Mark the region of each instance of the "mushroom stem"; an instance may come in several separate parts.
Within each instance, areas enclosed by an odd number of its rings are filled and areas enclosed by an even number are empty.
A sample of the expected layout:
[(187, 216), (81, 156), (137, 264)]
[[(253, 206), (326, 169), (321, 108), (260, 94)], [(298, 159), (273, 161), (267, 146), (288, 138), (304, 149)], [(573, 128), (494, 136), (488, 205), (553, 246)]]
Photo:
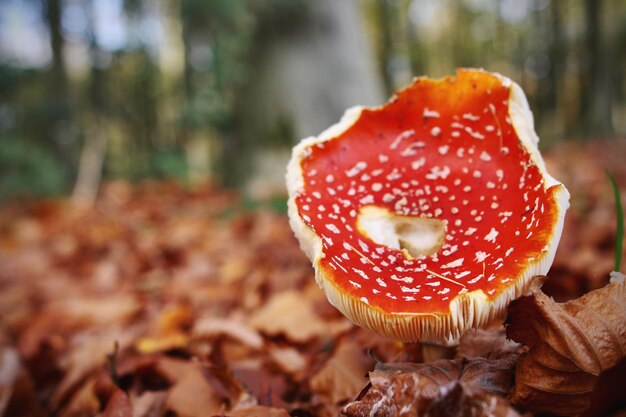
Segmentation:
[(425, 363), (429, 363), (441, 359), (452, 359), (456, 353), (456, 347), (448, 347), (435, 344), (427, 343), (422, 343), (422, 355)]

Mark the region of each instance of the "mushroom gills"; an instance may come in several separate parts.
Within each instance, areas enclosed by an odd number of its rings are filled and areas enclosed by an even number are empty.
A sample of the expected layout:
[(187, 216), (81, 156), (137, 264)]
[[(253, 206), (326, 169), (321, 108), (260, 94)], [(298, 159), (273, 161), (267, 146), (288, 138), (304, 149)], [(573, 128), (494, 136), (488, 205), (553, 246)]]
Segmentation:
[(360, 233), (378, 244), (401, 251), (407, 259), (411, 260), (422, 256), (430, 256), (436, 254), (441, 248), (444, 242), (445, 234), (445, 226), (443, 221), (434, 218), (399, 215), (383, 207), (369, 205), (361, 208), (358, 214), (357, 225)]

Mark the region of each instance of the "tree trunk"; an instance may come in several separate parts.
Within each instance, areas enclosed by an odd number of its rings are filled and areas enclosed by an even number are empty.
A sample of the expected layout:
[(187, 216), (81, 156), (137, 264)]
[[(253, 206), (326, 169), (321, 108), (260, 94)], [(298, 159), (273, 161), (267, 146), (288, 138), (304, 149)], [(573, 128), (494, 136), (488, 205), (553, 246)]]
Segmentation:
[(90, 205), (94, 203), (98, 193), (106, 154), (107, 146), (106, 130), (107, 126), (105, 112), (106, 93), (104, 82), (105, 71), (99, 67), (97, 61), (103, 52), (97, 43), (93, 29), (94, 13), (92, 0), (87, 4), (89, 4), (90, 41), (91, 75), (89, 94), (88, 113), (86, 118), (85, 138), (78, 169), (77, 177), (71, 198), (74, 203)]
[[(278, 156), (285, 157), (284, 149), (291, 147), (296, 140), (311, 135), (316, 135), (329, 126), (337, 122), (346, 109), (355, 105), (380, 105), (385, 99), (382, 84), (375, 67), (374, 52), (368, 43), (364, 28), (359, 0), (316, 0), (310, 3), (306, 15), (299, 17), (298, 23), (281, 27), (268, 24), (267, 32), (258, 36), (254, 66), (256, 70), (255, 76), (243, 94), (239, 94), (237, 126), (239, 130), (236, 140), (231, 143), (226, 166), (234, 174), (232, 180), (245, 180), (255, 177), (264, 178), (268, 189), (278, 192), (284, 190), (284, 171), (287, 161), (277, 162)], [(241, 156), (242, 148), (246, 150), (248, 159)], [(257, 161), (251, 149), (259, 151)], [(261, 186), (255, 185), (252, 189), (259, 190)], [(275, 156), (266, 154), (275, 151)]]
[(59, 159), (63, 161), (63, 165), (71, 169), (75, 164), (73, 148), (76, 139), (74, 124), (72, 118), (70, 95), (68, 79), (63, 53), (65, 44), (61, 29), (61, 17), (63, 5), (63, 0), (45, 0), (45, 19), (49, 32), (49, 40), (52, 53), (52, 65), (49, 75), (49, 83), (48, 90), (50, 95), (49, 99), (53, 112), (47, 134), (55, 145), (55, 149)]
[(611, 81), (612, 77), (612, 67), (609, 62), (611, 54), (609, 45), (602, 33), (602, 22), (603, 0), (585, 0), (585, 17), (586, 29), (585, 48), (582, 57), (581, 67), (586, 70), (582, 71), (581, 90), (581, 109), (582, 113), (580, 119), (583, 124), (583, 132), (588, 136), (613, 134)]

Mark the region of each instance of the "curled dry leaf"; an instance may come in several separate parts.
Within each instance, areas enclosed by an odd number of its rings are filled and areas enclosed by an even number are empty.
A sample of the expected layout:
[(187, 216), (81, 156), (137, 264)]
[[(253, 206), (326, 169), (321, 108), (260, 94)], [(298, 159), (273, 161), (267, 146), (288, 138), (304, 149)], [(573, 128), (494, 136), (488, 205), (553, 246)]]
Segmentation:
[(113, 393), (107, 404), (107, 405), (101, 417), (133, 417), (134, 413), (133, 407), (130, 400), (128, 396), (125, 392), (118, 388), (113, 392)]
[(249, 324), (254, 328), (269, 335), (285, 335), (289, 340), (299, 343), (303, 343), (315, 338), (331, 337), (351, 327), (350, 323), (345, 320), (338, 320), (329, 323), (321, 319), (315, 312), (310, 300), (302, 297), (298, 291), (284, 291), (276, 295), (262, 308), (254, 315)]
[(262, 406), (253, 406), (249, 407), (235, 410), (228, 413), (228, 417), (256, 417), (260, 416), (269, 417), (289, 417), (289, 414), (286, 410), (277, 408)]
[(421, 398), (419, 407), (425, 411), (418, 415), (426, 417), (461, 417), (470, 416), (509, 417), (516, 417), (520, 415), (504, 398), (478, 390), (470, 388), (457, 380), (439, 389), (439, 396), (434, 398)]
[(456, 356), (458, 358), (462, 357), (469, 358), (481, 357), (489, 359), (501, 359), (513, 353), (520, 353), (524, 348), (523, 346), (508, 339), (507, 339), (504, 327), (498, 327), (500, 328), (480, 329), (474, 330), (467, 333), (462, 337), (461, 342), (457, 349)]
[[(473, 415), (468, 411), (475, 408), (499, 410), (497, 415), (505, 415), (509, 408), (505, 401), (493, 397), (505, 395), (509, 392), (512, 383), (514, 366), (518, 354), (511, 354), (503, 359), (489, 360), (484, 358), (447, 360), (441, 360), (426, 364), (378, 364), (376, 370), (370, 373), (371, 386), (364, 391), (359, 399), (347, 405), (343, 410), (345, 414), (351, 417), (370, 416)], [(442, 398), (451, 394), (460, 411), (456, 414), (442, 414), (438, 411)], [(466, 410), (470, 414), (463, 414)], [(436, 407), (430, 411), (431, 407)]]
[(511, 339), (526, 344), (530, 350), (517, 364), (515, 385), (511, 393), (512, 402), (533, 412), (550, 413), (560, 415), (575, 415), (587, 409), (598, 376), (601, 372), (615, 365), (626, 356), (626, 281), (616, 279), (603, 288), (566, 303), (556, 303), (540, 291), (519, 299), (509, 307), (507, 334)]
[(353, 342), (345, 341), (339, 345), (331, 357), (321, 369), (311, 378), (311, 385), (314, 391), (328, 399), (333, 404), (337, 404), (354, 397), (359, 392), (366, 382), (365, 376), (367, 372), (373, 364), (371, 359), (365, 355), (362, 348)]
[(263, 338), (255, 331), (251, 329), (239, 320), (228, 318), (223, 318), (205, 317), (196, 321), (192, 331), (194, 338), (228, 336), (237, 341), (253, 349), (260, 349), (263, 345)]

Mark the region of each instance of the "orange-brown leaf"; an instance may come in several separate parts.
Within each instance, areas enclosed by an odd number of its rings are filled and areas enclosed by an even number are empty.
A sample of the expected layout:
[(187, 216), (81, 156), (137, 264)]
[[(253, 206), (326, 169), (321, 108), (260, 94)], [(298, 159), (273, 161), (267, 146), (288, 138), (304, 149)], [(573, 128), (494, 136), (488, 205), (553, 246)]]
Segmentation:
[(518, 362), (515, 385), (511, 393), (512, 402), (533, 412), (545, 412), (560, 415), (571, 415), (580, 413), (587, 407), (598, 376), (601, 372), (617, 364), (626, 354), (626, 283), (622, 280), (615, 280), (605, 287), (566, 303), (556, 303), (540, 291), (518, 300), (510, 305), (507, 332), (509, 337), (528, 346), (531, 350)]
[(503, 398), (498, 400), (498, 396), (506, 395), (509, 391), (512, 383), (516, 354), (512, 354), (505, 358), (492, 361), (484, 358), (447, 360), (441, 360), (425, 364), (400, 364), (378, 365), (376, 370), (370, 373), (371, 386), (356, 400), (345, 407), (344, 412), (350, 417), (371, 416), (402, 416), (443, 415), (437, 411), (442, 404), (452, 400), (458, 409), (453, 413), (444, 415), (471, 415), (471, 410), (479, 406), (491, 409), (497, 415), (507, 415), (508, 411), (516, 415)]

